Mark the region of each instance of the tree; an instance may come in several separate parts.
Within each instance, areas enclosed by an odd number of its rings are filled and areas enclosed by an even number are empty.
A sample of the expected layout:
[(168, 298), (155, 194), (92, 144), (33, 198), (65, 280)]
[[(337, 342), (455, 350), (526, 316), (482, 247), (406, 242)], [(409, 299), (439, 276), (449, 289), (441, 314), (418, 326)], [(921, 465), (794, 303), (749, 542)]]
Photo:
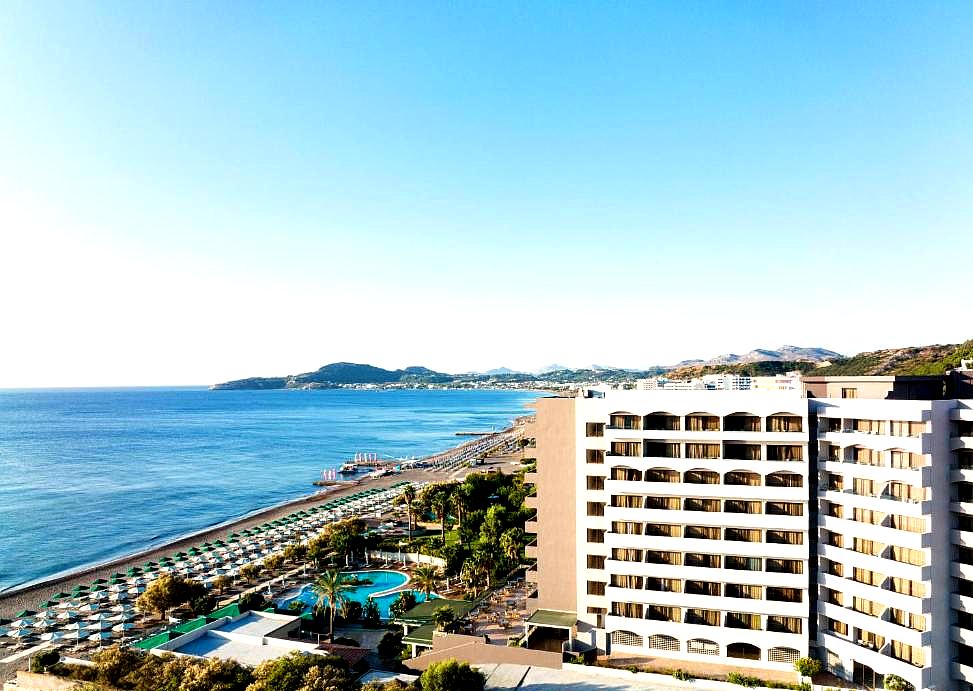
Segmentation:
[[(347, 663), (338, 656), (309, 655), (299, 651), (293, 651), (288, 655), (263, 662), (253, 670), (254, 681), (247, 687), (247, 691), (302, 691), (308, 681), (316, 684), (317, 674), (309, 680), (308, 674), (312, 668), (319, 667), (324, 672), (325, 667), (337, 672), (327, 671), (336, 681), (330, 688), (335, 691), (353, 688), (351, 681), (341, 677), (339, 673), (347, 673)], [(313, 691), (328, 687), (313, 686)]]
[(263, 562), (263, 567), (272, 573), (276, 573), (283, 565), (284, 561), (284, 557), (279, 554), (274, 554), (265, 558)]
[(203, 660), (197, 660), (185, 670), (178, 691), (239, 691), (247, 688), (253, 678), (251, 670), (243, 666), (234, 660), (224, 660), (217, 658), (210, 658)]
[(345, 558), (352, 557), (363, 544), (363, 535), (367, 526), (361, 518), (351, 518), (331, 524), (325, 530), (324, 535), (330, 550)]
[(805, 677), (812, 677), (820, 672), (822, 668), (820, 661), (814, 658), (808, 657), (802, 657), (794, 662), (794, 667), (800, 676)]
[(260, 593), (254, 592), (249, 592), (242, 595), (238, 602), (238, 606), (241, 612), (248, 611), (258, 611), (264, 609), (267, 603), (265, 599)]
[(517, 565), (520, 560), (521, 549), (525, 534), (521, 528), (517, 527), (513, 527), (506, 530), (500, 537), (499, 543), (501, 551), (504, 555), (513, 565)]
[(448, 631), (456, 621), (456, 615), (452, 608), (447, 605), (440, 606), (433, 612), (432, 619), (439, 631)]
[(261, 565), (254, 563), (249, 563), (240, 568), (239, 572), (240, 576), (246, 580), (248, 584), (255, 580), (258, 576), (261, 570)]
[(487, 553), (482, 550), (475, 550), (471, 556), (464, 561), (460, 574), (460, 578), (464, 585), (474, 596), (481, 592), (484, 587), (489, 588), (490, 582), (490, 558)]
[(48, 649), (34, 655), (31, 661), (31, 667), (30, 671), (42, 673), (46, 672), (47, 668), (51, 667), (60, 661), (60, 653), (55, 649)]
[(418, 590), (426, 595), (426, 600), (437, 589), (438, 570), (435, 566), (429, 565), (421, 565), (416, 567), (412, 575), (413, 586)]
[(290, 602), (287, 608), (290, 611), (299, 614), (303, 612), (305, 608), (305, 603), (300, 600), (295, 600)]
[(884, 675), (884, 688), (890, 691), (908, 691), (913, 688), (912, 685), (903, 678), (894, 674)]
[(346, 598), (342, 600), (340, 609), (342, 620), (347, 623), (353, 623), (359, 621), (361, 617), (363, 608), (360, 602)]
[(406, 612), (416, 606), (417, 602), (415, 595), (412, 591), (402, 591), (398, 598), (390, 605), (390, 613), (394, 619), (401, 616)]
[(377, 681), (369, 682), (362, 686), (361, 691), (414, 691), (414, 687), (405, 683), (398, 679), (394, 679), (387, 682)]
[(219, 594), (223, 594), (226, 589), (230, 588), (233, 584), (233, 580), (230, 576), (224, 575), (219, 575), (213, 581), (213, 588), (217, 590)]
[(477, 670), (472, 669), (467, 662), (460, 663), (455, 659), (450, 659), (431, 663), (419, 678), (419, 684), (422, 691), (456, 691), (460, 688), (464, 691), (482, 691), (485, 683), (485, 676)]
[(316, 608), (321, 608), (327, 600), (330, 611), (330, 619), (329, 638), (333, 642), (335, 631), (334, 623), (336, 611), (345, 598), (344, 591), (351, 587), (346, 583), (343, 575), (337, 570), (323, 572), (312, 584), (312, 590), (317, 596)]
[(411, 546), (413, 525), (414, 516), (413, 511), (413, 507), (415, 503), (417, 493), (413, 484), (407, 484), (400, 496), (407, 509), (408, 529), (408, 541)]
[(377, 647), (377, 654), (384, 660), (388, 661), (398, 659), (405, 647), (402, 642), (403, 634), (401, 631), (389, 631), (384, 634)]
[(355, 686), (350, 675), (346, 670), (330, 665), (317, 665), (310, 668), (305, 674), (301, 685), (297, 691), (351, 691)]
[(189, 601), (188, 606), (193, 615), (198, 616), (210, 613), (215, 609), (216, 604), (216, 598), (207, 593), (199, 597), (197, 597)]
[(296, 564), (304, 560), (307, 556), (307, 547), (299, 542), (289, 544), (283, 551), (282, 555), (284, 559)]
[(195, 581), (188, 580), (181, 577), (165, 573), (147, 586), (145, 592), (141, 594), (136, 602), (136, 608), (143, 613), (158, 613), (160, 618), (164, 618), (169, 610), (180, 605), (201, 594), (206, 592), (205, 587)]
[(363, 607), (362, 612), (362, 621), (365, 626), (371, 628), (375, 628), (379, 626), (381, 621), (380, 609), (376, 601), (372, 598), (368, 598)]
[(92, 657), (97, 673), (97, 677), (100, 682), (114, 686), (118, 686), (122, 679), (137, 670), (141, 665), (145, 654), (133, 648), (123, 647), (117, 644), (102, 649)]

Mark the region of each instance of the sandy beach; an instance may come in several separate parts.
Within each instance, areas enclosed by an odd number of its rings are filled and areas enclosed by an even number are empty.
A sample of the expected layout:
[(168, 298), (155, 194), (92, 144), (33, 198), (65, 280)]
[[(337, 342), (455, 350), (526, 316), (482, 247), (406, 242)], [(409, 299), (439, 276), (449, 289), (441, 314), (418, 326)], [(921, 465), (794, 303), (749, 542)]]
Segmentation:
[[(108, 578), (112, 572), (123, 572), (132, 566), (140, 566), (146, 561), (155, 560), (180, 550), (184, 551), (203, 542), (224, 538), (228, 533), (245, 529), (282, 517), (299, 510), (356, 492), (368, 487), (385, 487), (401, 481), (441, 481), (456, 476), (456, 470), (417, 469), (402, 472), (379, 478), (371, 478), (340, 485), (333, 489), (313, 493), (233, 521), (174, 540), (165, 544), (23, 587), (0, 593), (0, 616), (10, 618), (17, 612), (26, 609), (37, 609), (39, 604), (49, 599), (59, 591), (68, 590), (76, 583), (86, 583), (99, 578)], [(428, 461), (435, 462), (474, 443), (478, 440), (468, 440), (452, 448), (429, 457)], [(505, 433), (515, 430), (517, 426), (506, 429)]]

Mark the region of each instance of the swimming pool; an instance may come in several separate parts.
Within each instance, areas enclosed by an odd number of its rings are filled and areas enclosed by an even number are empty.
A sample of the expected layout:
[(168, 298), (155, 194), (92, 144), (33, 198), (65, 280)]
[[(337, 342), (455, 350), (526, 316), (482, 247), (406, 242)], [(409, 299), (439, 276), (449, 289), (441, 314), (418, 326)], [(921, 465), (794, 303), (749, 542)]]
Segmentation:
[[(348, 572), (347, 576), (370, 580), (371, 584), (357, 586), (344, 591), (345, 597), (364, 605), (371, 595), (401, 586), (407, 582), (408, 576), (402, 572), (381, 570), (377, 571)], [(312, 586), (309, 584), (302, 587), (298, 594), (277, 601), (277, 607), (281, 609), (288, 609), (291, 603), (297, 601), (304, 603), (304, 611), (309, 611), (317, 600), (317, 596), (314, 592)], [(392, 593), (372, 598), (378, 604), (381, 618), (387, 620), (390, 616), (389, 609), (392, 603), (399, 598), (402, 591)], [(413, 590), (418, 602), (422, 602), (426, 599), (424, 594)], [(430, 598), (436, 598), (436, 594), (432, 594)]]

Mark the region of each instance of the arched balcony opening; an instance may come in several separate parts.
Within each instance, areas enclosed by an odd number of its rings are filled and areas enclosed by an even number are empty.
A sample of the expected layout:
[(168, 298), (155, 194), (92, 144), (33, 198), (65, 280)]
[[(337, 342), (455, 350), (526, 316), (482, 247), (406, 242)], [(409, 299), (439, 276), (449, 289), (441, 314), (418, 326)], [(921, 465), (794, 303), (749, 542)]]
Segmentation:
[(737, 470), (725, 473), (724, 478), (724, 485), (755, 486), (760, 486), (761, 482), (760, 475), (754, 472)]
[(686, 414), (685, 421), (685, 430), (697, 432), (714, 432), (720, 430), (720, 417), (709, 413), (701, 412)]
[(787, 487), (798, 488), (803, 487), (804, 483), (803, 478), (800, 474), (783, 471), (779, 471), (768, 474), (765, 479), (765, 486), (772, 487)]
[(753, 443), (733, 442), (725, 442), (723, 448), (724, 458), (734, 460), (761, 460), (761, 448), (760, 444)]
[(657, 468), (646, 469), (644, 476), (644, 482), (655, 482), (676, 483), (680, 482), (680, 476), (679, 472), (668, 468)]
[(759, 647), (748, 643), (739, 642), (727, 645), (727, 657), (740, 659), (753, 660), (761, 660), (761, 651)]
[(643, 420), (643, 430), (674, 431), (680, 430), (680, 417), (671, 413), (659, 411), (646, 415)]
[(642, 480), (642, 471), (622, 466), (616, 466), (611, 469), (610, 480), (634, 481), (639, 482)]
[(724, 416), (723, 423), (723, 431), (750, 432), (760, 432), (760, 417), (751, 413), (743, 412), (738, 412)]
[(640, 430), (642, 426), (642, 416), (636, 415), (626, 412), (614, 412), (609, 417), (609, 429), (634, 430)]
[(720, 484), (720, 474), (714, 471), (701, 469), (693, 469), (685, 472), (683, 479), (684, 483), (697, 484)]
[(803, 432), (803, 417), (794, 414), (781, 412), (767, 417), (766, 428), (766, 432)]

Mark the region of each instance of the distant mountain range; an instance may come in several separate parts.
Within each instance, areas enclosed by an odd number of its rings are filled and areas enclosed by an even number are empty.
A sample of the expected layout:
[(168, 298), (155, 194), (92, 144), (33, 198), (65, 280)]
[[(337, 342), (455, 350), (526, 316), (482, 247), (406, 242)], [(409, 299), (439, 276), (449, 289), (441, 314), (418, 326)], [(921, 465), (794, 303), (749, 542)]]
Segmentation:
[(731, 353), (717, 356), (708, 360), (686, 360), (679, 363), (675, 367), (744, 364), (769, 361), (792, 362), (796, 361), (813, 362), (823, 362), (844, 358), (841, 354), (824, 348), (814, 347), (808, 348), (784, 345), (776, 349), (755, 349), (741, 355)]

